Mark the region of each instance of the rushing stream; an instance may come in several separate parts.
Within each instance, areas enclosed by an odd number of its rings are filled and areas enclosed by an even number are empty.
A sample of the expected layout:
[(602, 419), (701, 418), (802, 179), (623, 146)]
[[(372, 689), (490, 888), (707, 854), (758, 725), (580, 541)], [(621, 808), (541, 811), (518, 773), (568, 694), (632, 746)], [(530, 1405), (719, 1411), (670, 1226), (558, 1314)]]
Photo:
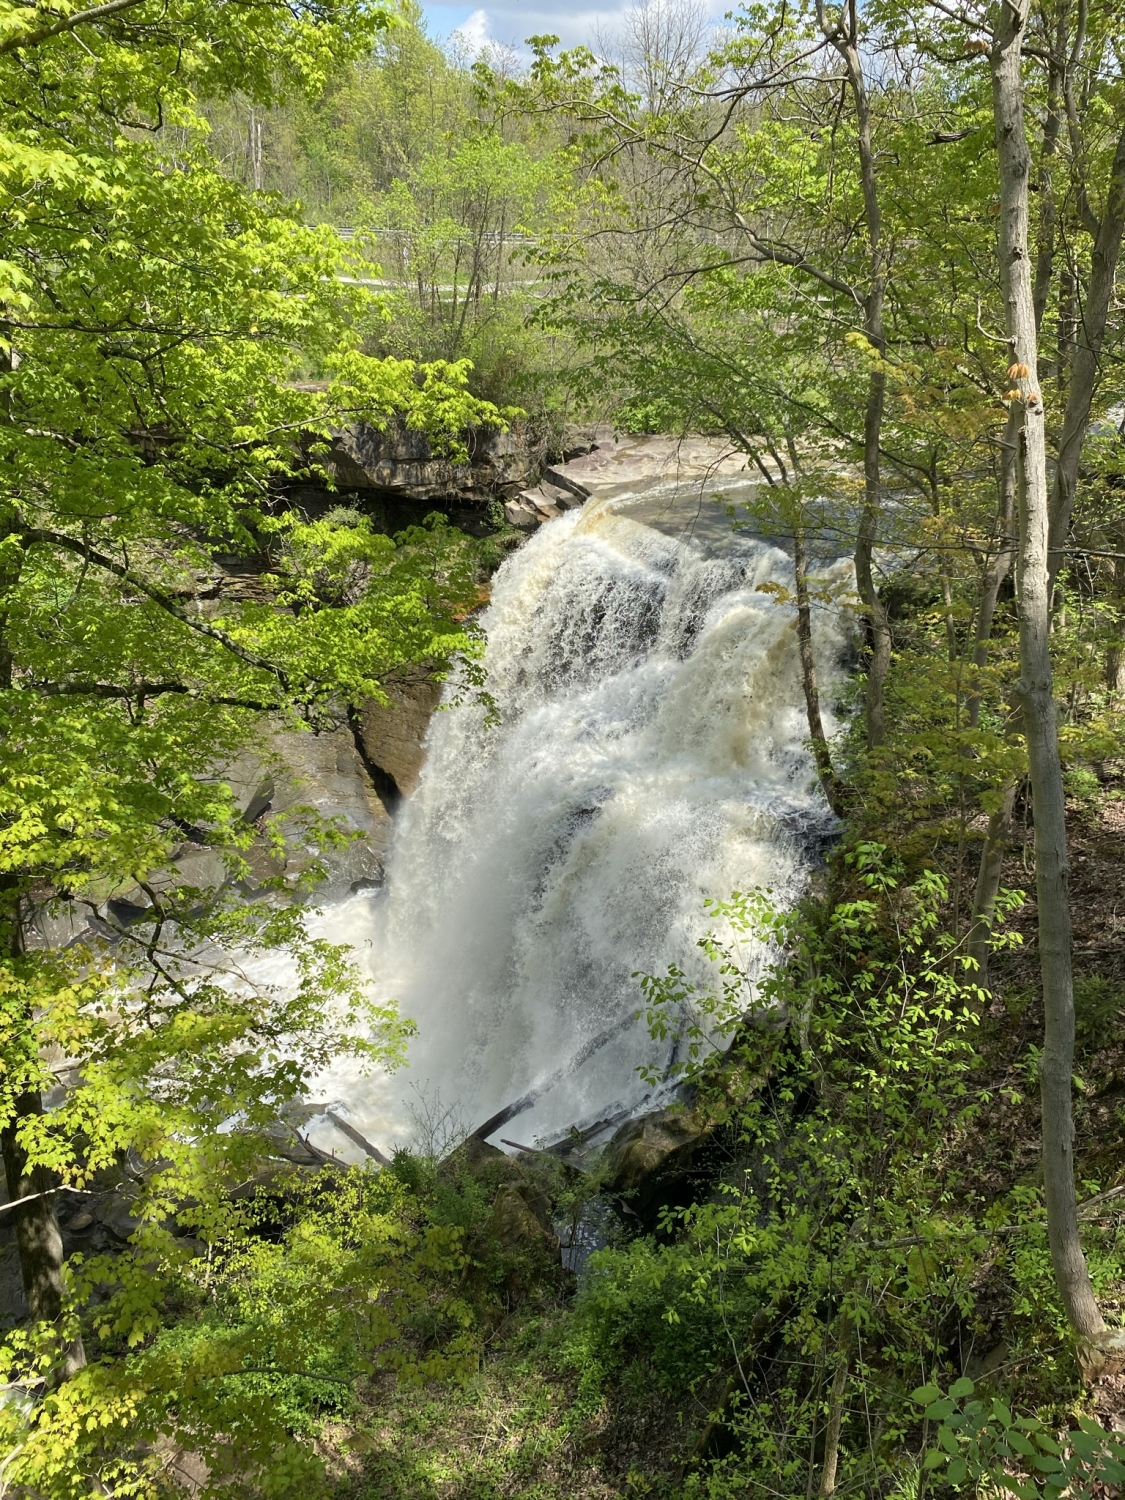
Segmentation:
[[(468, 1128), (561, 1073), (535, 1103), (493, 1135), (530, 1143), (645, 1101), (638, 1064), (666, 1065), (669, 1043), (655, 1044), (634, 1016), (641, 996), (633, 971), (661, 972), (673, 962), (694, 976), (706, 968), (695, 942), (707, 923), (703, 899), (762, 884), (787, 903), (799, 893), (831, 823), (809, 756), (792, 609), (758, 588), (792, 579), (791, 562), (780, 548), (731, 529), (720, 507), (704, 502), (708, 521), (684, 510), (682, 487), (658, 486), (638, 495), (598, 500), (543, 527), (499, 569), (486, 616), (488, 685), (498, 722), (472, 701), (434, 715), (422, 783), (400, 815), (385, 892), (361, 892), (326, 915), (326, 935), (351, 942), (379, 987), (419, 1024), (408, 1070), (388, 1078), (326, 1077), (320, 1099), (335, 1096), (361, 1131), (383, 1148), (410, 1139), (414, 1116), (454, 1106)], [(816, 649), (828, 707), (851, 639), (839, 612), (817, 610)], [(314, 1142), (348, 1156), (347, 1143), (323, 1116), (310, 1127)]]

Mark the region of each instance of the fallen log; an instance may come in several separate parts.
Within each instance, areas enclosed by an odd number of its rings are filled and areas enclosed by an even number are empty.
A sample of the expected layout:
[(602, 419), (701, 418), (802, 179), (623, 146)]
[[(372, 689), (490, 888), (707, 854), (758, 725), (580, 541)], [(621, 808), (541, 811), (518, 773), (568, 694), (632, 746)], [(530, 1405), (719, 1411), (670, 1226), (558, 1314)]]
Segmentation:
[(331, 1110), (326, 1110), (326, 1116), (333, 1125), (371, 1158), (381, 1165), (386, 1166), (390, 1165), (390, 1160), (375, 1146), (348, 1122)]
[(473, 1131), (469, 1138), (483, 1140), (514, 1118), (533, 1106), (539, 1099), (564, 1078), (576, 1071), (598, 1051), (628, 1028), (635, 1021), (635, 1016), (630, 1014), (611, 1027), (606, 1029), (585, 1043), (569, 1061), (518, 1099), (495, 1113)]

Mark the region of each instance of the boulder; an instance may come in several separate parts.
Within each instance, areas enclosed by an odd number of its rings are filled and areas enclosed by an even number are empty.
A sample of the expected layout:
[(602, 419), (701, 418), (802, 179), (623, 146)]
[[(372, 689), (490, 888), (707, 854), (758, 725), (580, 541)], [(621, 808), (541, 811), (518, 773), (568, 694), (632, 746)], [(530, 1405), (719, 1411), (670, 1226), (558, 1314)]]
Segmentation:
[(92, 1210), (94, 1219), (106, 1228), (114, 1238), (122, 1242), (127, 1242), (142, 1223), (141, 1219), (130, 1212), (132, 1203), (119, 1193), (111, 1192), (94, 1200)]
[(508, 524), (522, 530), (530, 531), (535, 529), (541, 521), (533, 506), (522, 499), (507, 501), (504, 506), (504, 516)]
[(571, 501), (581, 505), (589, 498), (591, 491), (581, 479), (564, 468), (548, 467), (543, 470), (542, 482), (556, 492), (570, 497)]
[(505, 503), (504, 510), (505, 518), (509, 524), (523, 530), (531, 530), (546, 521), (556, 518), (568, 509), (579, 508), (584, 502), (585, 496), (579, 494), (574, 487), (565, 488), (545, 480), (533, 488), (521, 490), (517, 498)]
[(557, 518), (562, 512), (562, 507), (555, 501), (544, 487), (540, 486), (533, 490), (522, 491), (518, 500), (522, 505), (531, 509), (539, 520), (547, 520)]
[(523, 490), (519, 497), (520, 503), (546, 518), (553, 518), (567, 510), (581, 507), (585, 500), (571, 490), (559, 487), (544, 480), (533, 489)]
[(476, 1178), (492, 1189), (505, 1184), (522, 1183), (526, 1177), (516, 1160), (473, 1134), (441, 1160), (438, 1169), (439, 1180), (454, 1182), (462, 1173)]
[(506, 1251), (529, 1251), (536, 1255), (541, 1254), (553, 1260), (559, 1256), (560, 1240), (551, 1223), (549, 1199), (534, 1183), (505, 1183), (499, 1189), (492, 1209), (492, 1232)]
[(697, 1146), (712, 1134), (713, 1117), (678, 1104), (630, 1120), (620, 1127), (606, 1147), (604, 1168), (608, 1190), (625, 1194), (635, 1194), (651, 1186), (654, 1177), (680, 1172), (688, 1166)]

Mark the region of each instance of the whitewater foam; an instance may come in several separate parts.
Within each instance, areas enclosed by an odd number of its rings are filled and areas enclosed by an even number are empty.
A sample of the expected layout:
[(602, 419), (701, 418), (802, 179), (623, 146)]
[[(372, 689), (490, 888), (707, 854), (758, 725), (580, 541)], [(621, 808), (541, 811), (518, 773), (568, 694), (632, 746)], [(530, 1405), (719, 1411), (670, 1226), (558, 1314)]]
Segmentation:
[[(487, 684), (498, 722), (471, 700), (434, 715), (422, 783), (399, 817), (384, 893), (362, 892), (324, 915), (321, 931), (351, 944), (382, 995), (394, 997), (419, 1026), (406, 1072), (368, 1080), (340, 1071), (322, 1079), (319, 1098), (332, 1097), (382, 1149), (409, 1140), (420, 1092), (441, 1106), (456, 1105), (470, 1129), (591, 1051), (500, 1134), (534, 1142), (610, 1110), (641, 1107), (649, 1091), (636, 1069), (666, 1066), (669, 1043), (655, 1043), (634, 1015), (641, 999), (635, 971), (659, 973), (673, 962), (695, 979), (708, 969), (695, 943), (707, 923), (703, 900), (765, 885), (783, 905), (798, 898), (830, 821), (809, 754), (792, 607), (759, 587), (792, 582), (792, 563), (780, 547), (722, 525), (681, 536), (651, 523), (657, 494), (597, 501), (543, 527), (499, 569), (485, 616)], [(851, 637), (846, 612), (820, 606), (814, 613), (814, 644), (828, 719)], [(347, 1156), (348, 1145), (323, 1117), (311, 1127), (314, 1141)], [(845, 563), (817, 570), (844, 579)]]

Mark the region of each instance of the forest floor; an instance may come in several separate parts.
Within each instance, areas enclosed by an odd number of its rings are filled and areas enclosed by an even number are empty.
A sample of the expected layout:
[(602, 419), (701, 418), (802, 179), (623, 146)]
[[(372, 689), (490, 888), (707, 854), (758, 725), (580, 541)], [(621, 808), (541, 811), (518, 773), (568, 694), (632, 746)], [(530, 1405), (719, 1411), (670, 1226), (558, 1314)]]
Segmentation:
[(512, 1317), (492, 1341), (475, 1376), (467, 1382), (406, 1387), (389, 1378), (369, 1385), (351, 1422), (326, 1429), (322, 1451), (337, 1482), (337, 1500), (624, 1500), (668, 1494), (679, 1478), (681, 1456), (690, 1443), (686, 1416), (647, 1388), (616, 1391), (612, 1406), (602, 1397), (583, 1399), (581, 1376), (564, 1357), (554, 1358), (566, 1312), (561, 1306), (551, 1312)]
[[(1076, 1091), (1078, 1181), (1097, 1184), (1090, 1191), (1105, 1192), (1125, 1182), (1125, 767), (1113, 767), (1096, 794), (1068, 802), (1076, 1020), (1076, 1067), (1081, 1082)], [(1003, 884), (1026, 892), (1026, 900), (1008, 925), (1023, 941), (994, 957), (992, 971), (996, 994), (982, 1033), (982, 1050), (998, 1110), (987, 1121), (992, 1151), (977, 1158), (980, 1189), (1002, 1191), (1004, 1184), (1038, 1172), (1039, 1106), (1034, 1083), (1034, 1055), (1044, 1022), (1038, 984), (1035, 893), (1030, 832), (1017, 821)]]

